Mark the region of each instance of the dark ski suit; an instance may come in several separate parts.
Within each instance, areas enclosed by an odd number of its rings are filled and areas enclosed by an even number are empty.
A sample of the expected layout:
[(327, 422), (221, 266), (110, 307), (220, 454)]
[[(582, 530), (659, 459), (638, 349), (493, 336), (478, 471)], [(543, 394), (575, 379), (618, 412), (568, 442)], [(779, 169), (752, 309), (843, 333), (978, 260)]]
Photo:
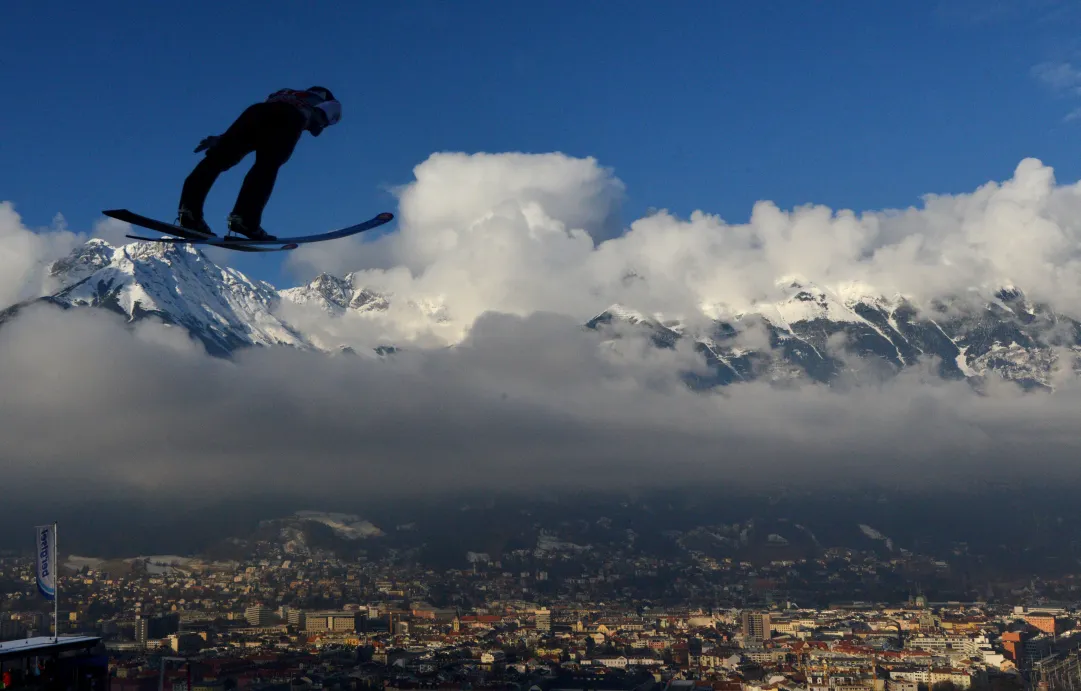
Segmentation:
[(306, 130), (317, 136), (329, 124), (326, 112), (319, 107), (325, 100), (310, 92), (286, 89), (273, 93), (266, 101), (249, 106), (221, 136), (205, 138), (196, 152), (206, 148), (206, 155), (185, 180), (179, 205), (194, 212), (201, 218), (206, 197), (219, 175), (235, 166), (249, 153), (255, 152), (255, 161), (244, 180), (232, 213), (244, 220), (246, 226), (256, 228), (260, 227), (262, 214), (272, 192), (279, 169), (290, 158), (301, 135)]

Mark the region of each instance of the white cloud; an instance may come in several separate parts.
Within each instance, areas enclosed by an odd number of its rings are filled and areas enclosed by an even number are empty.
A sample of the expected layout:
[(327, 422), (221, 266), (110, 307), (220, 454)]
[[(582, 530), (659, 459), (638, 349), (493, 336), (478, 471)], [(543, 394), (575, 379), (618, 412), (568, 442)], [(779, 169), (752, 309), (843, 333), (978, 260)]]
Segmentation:
[(36, 232), (23, 226), (21, 218), (11, 202), (0, 202), (0, 309), (17, 302), (45, 294), (51, 285), (48, 281), (47, 270), (48, 264), (71, 251), (75, 246), (85, 239), (67, 230), (63, 216), (57, 215), (53, 227)]
[[(747, 223), (729, 223), (703, 210), (681, 219), (663, 211), (636, 220), (617, 237), (607, 237), (624, 191), (621, 181), (595, 161), (556, 154), (436, 154), (416, 168), (414, 182), (399, 188), (398, 230), (373, 241), (355, 238), (319, 244), (294, 253), (292, 267), (309, 279), (317, 270), (338, 274), (356, 270), (354, 283), (393, 295), (390, 311), (372, 318), (332, 321), (294, 309), (294, 319), (346, 341), (353, 331), (382, 339), (456, 343), (484, 312), (495, 311), (523, 316), (542, 310), (586, 320), (615, 302), (643, 311), (691, 320), (731, 316), (759, 302), (782, 298), (782, 279), (798, 277), (844, 297), (866, 292), (891, 296), (898, 293), (920, 300), (975, 292), (983, 296), (1011, 284), (1067, 313), (1081, 315), (1081, 184), (1057, 185), (1051, 168), (1034, 159), (1021, 160), (1010, 180), (987, 183), (968, 195), (927, 195), (920, 206), (906, 209), (857, 212), (810, 205), (784, 211), (768, 200), (756, 204)], [(9, 204), (0, 208), (0, 241), (7, 242), (4, 302), (39, 290), (42, 265), (83, 238), (59, 226), (38, 234), (23, 227)], [(128, 226), (107, 220), (95, 225), (94, 235), (116, 243)]]
[(1044, 62), (1033, 67), (1033, 75), (1040, 81), (1057, 92), (1073, 95), (1081, 95), (1081, 71), (1071, 63), (1062, 61), (1063, 62)]
[(605, 350), (571, 318), (539, 313), (526, 318), (491, 314), (481, 319), (461, 347), (400, 354), (389, 360), (327, 356), (286, 349), (254, 349), (229, 362), (207, 356), (179, 330), (147, 324), (130, 333), (117, 315), (37, 307), (0, 328), (0, 381), (21, 395), (0, 400), (0, 434), (5, 440), (5, 486), (11, 491), (47, 482), (57, 499), (91, 492), (105, 500), (135, 492), (147, 497), (193, 493), (207, 500), (271, 492), (321, 499), (485, 488), (500, 489), (661, 487), (689, 483), (770, 484), (778, 475), (810, 487), (839, 474), (911, 486), (993, 476), (1006, 481), (1027, 476), (1076, 481), (1076, 411), (1081, 405), (1081, 385), (1067, 381), (1056, 394), (1024, 394), (1008, 386), (978, 397), (964, 383), (940, 381), (918, 368), (895, 379), (841, 391), (811, 384), (782, 390), (763, 384), (736, 385), (710, 397), (688, 391), (673, 374), (690, 360), (690, 352), (658, 351), (632, 339)]
[[(781, 299), (780, 279), (797, 276), (843, 296), (867, 291), (888, 296), (900, 293), (919, 300), (977, 292), (985, 297), (1006, 284), (1023, 288), (1030, 297), (1081, 316), (1081, 185), (1057, 185), (1051, 168), (1032, 158), (1021, 162), (1010, 180), (989, 183), (966, 195), (928, 195), (919, 207), (858, 213), (812, 205), (784, 211), (766, 200), (755, 206), (748, 223), (730, 223), (702, 211), (682, 220), (664, 211), (636, 220), (621, 236), (597, 241), (591, 232), (608, 217), (623, 188), (610, 172), (588, 159), (515, 155), (436, 155), (417, 168), (415, 181), (401, 189), (400, 231), (369, 243), (360, 239), (318, 247), (296, 256), (294, 267), (309, 274), (317, 268), (339, 272), (358, 269), (357, 283), (392, 294), (397, 308), (381, 319), (353, 320), (361, 331), (375, 324), (396, 339), (433, 333), (431, 312), (449, 319), (433, 331), (450, 344), (461, 339), (479, 316), (489, 309), (523, 316), (542, 309), (585, 320), (617, 301), (645, 312), (689, 319), (730, 316), (759, 302)], [(351, 324), (348, 319), (335, 325), (339, 330)]]
[[(811, 206), (786, 211), (762, 201), (746, 223), (730, 223), (701, 211), (684, 220), (663, 212), (635, 221), (622, 236), (604, 239), (623, 185), (597, 162), (560, 156), (441, 155), (417, 167), (415, 181), (401, 190), (400, 231), (377, 241), (328, 243), (297, 256), (298, 268), (358, 269), (358, 283), (394, 294), (386, 315), (332, 320), (309, 312), (295, 318), (330, 341), (414, 339), (411, 350), (386, 360), (258, 348), (227, 362), (207, 356), (178, 329), (147, 324), (130, 333), (115, 314), (31, 308), (0, 328), (0, 380), (13, 395), (0, 402), (0, 427), (10, 488), (56, 482), (56, 492), (163, 492), (226, 497), (242, 492), (291, 492), (309, 497), (428, 491), (459, 487), (620, 486), (789, 479), (815, 483), (835, 473), (914, 484), (977, 477), (1076, 477), (1076, 412), (1081, 404), (1081, 384), (1062, 376), (1055, 394), (1026, 394), (992, 382), (983, 397), (916, 367), (889, 381), (869, 376), (833, 389), (806, 384), (779, 390), (764, 384), (736, 385), (712, 395), (693, 394), (677, 377), (697, 360), (687, 346), (662, 352), (633, 337), (601, 348), (581, 322), (614, 302), (675, 316), (722, 316), (778, 296), (777, 279), (795, 274), (841, 294), (900, 292), (919, 299), (1013, 285), (1067, 313), (1081, 315), (1081, 185), (1056, 185), (1052, 170), (1035, 159), (1022, 160), (1011, 179), (963, 195), (927, 197), (919, 208), (858, 213)], [(31, 234), (7, 206), (0, 208), (9, 294), (19, 280), (39, 275), (42, 260), (78, 238), (64, 230)], [(743, 338), (762, 346), (765, 335), (751, 331)]]
[[(1081, 95), (1081, 69), (1071, 62), (1065, 61), (1049, 61), (1037, 65), (1032, 68), (1033, 76), (1055, 94), (1062, 97), (1075, 99)], [(1065, 123), (1070, 123), (1081, 117), (1081, 107), (1075, 107), (1061, 119)]]
[(398, 232), (373, 243), (362, 243), (360, 237), (334, 245), (306, 246), (290, 255), (298, 269), (339, 273), (369, 266), (403, 266), (417, 272), (441, 262), (448, 256), (483, 251), (490, 260), (502, 259), (502, 253), (522, 248), (519, 243), (506, 244), (521, 231), (543, 247), (555, 237), (569, 235), (576, 241), (589, 242), (619, 233), (617, 211), (624, 192), (622, 183), (593, 159), (576, 159), (560, 154), (487, 154), (437, 153), (414, 168), (414, 182), (399, 188)]

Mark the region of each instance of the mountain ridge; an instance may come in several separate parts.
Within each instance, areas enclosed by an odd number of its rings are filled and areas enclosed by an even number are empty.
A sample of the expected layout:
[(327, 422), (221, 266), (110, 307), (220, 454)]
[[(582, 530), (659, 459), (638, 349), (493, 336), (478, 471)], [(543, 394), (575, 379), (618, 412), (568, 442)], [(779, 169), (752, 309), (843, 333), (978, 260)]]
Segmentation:
[[(786, 278), (777, 282), (782, 299), (762, 302), (726, 318), (702, 317), (691, 322), (645, 314), (632, 306), (614, 303), (583, 324), (604, 341), (635, 333), (647, 336), (658, 348), (674, 348), (686, 342), (705, 360), (705, 373), (685, 374), (688, 384), (698, 389), (764, 379), (775, 383), (807, 379), (830, 385), (869, 366), (877, 372), (894, 373), (934, 360), (940, 378), (979, 382), (994, 374), (1028, 389), (1053, 389), (1055, 376), (1064, 365), (1077, 373), (1081, 347), (1081, 321), (1028, 300), (1020, 288), (1007, 285), (982, 303), (947, 296), (922, 306), (901, 295), (877, 295), (867, 286), (843, 295), (799, 279)], [(365, 285), (356, 272), (339, 277), (324, 273), (304, 285), (281, 289), (214, 263), (194, 246), (136, 243), (115, 247), (95, 238), (49, 266), (49, 276), (58, 288), (54, 292), (0, 311), (0, 324), (31, 302), (45, 301), (63, 308), (101, 308), (120, 314), (131, 323), (152, 317), (185, 329), (213, 355), (226, 358), (242, 348), (282, 346), (326, 352), (355, 351), (346, 345), (331, 347), (281, 315), (285, 305), (314, 307), (333, 320), (348, 314), (380, 319), (389, 313), (395, 298)], [(403, 344), (382, 344), (370, 353), (380, 357), (399, 349)], [(442, 310), (427, 310), (426, 315), (434, 324), (448, 319)]]

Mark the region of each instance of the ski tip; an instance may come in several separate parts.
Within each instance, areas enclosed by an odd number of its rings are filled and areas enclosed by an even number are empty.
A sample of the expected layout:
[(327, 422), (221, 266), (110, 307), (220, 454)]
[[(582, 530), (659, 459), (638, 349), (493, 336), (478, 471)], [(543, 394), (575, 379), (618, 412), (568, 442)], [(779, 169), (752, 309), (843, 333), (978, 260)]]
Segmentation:
[(280, 249), (285, 250), (292, 250), (297, 249), (299, 245), (296, 243), (290, 243), (285, 245)]
[(389, 212), (383, 212), (376, 217), (381, 220), (388, 221), (393, 219), (394, 215)]

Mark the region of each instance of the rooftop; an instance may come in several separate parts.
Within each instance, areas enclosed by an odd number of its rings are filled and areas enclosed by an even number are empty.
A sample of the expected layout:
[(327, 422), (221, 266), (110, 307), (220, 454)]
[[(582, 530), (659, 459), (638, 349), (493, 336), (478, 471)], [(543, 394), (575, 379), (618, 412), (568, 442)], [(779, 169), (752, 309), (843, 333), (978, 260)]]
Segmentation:
[(30, 638), (0, 642), (0, 659), (20, 658), (30, 655), (39, 655), (61, 653), (69, 650), (90, 648), (98, 644), (101, 638), (92, 636), (62, 636), (55, 640), (52, 636), (42, 636)]

